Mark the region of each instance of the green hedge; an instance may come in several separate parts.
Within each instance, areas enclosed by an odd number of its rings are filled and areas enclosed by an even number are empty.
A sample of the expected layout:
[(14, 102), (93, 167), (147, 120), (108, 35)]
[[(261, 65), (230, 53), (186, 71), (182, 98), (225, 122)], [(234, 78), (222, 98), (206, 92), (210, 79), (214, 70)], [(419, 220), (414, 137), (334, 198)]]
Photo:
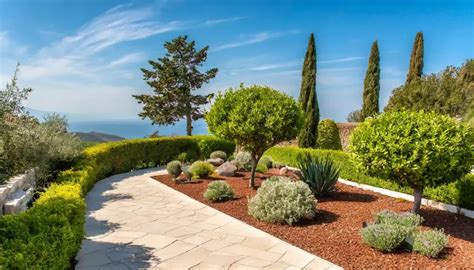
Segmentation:
[(71, 260), (79, 251), (84, 232), (85, 201), (84, 196), (93, 186), (95, 182), (107, 176), (132, 170), (141, 164), (165, 164), (170, 161), (176, 159), (179, 154), (185, 152), (193, 152), (202, 157), (208, 157), (212, 151), (223, 150), (229, 155), (233, 153), (235, 145), (231, 143), (209, 136), (195, 136), (191, 137), (166, 137), (150, 139), (140, 139), (100, 144), (85, 149), (81, 158), (72, 169), (62, 172), (56, 181), (35, 202), (33, 206), (25, 212), (17, 215), (8, 215), (0, 219), (0, 269), (71, 269)]
[[(295, 147), (282, 147), (276, 146), (266, 151), (264, 155), (270, 157), (274, 162), (283, 163), (292, 166), (296, 166), (296, 157), (302, 153), (309, 153), (316, 156), (328, 156), (333, 159), (340, 169), (340, 177), (349, 180), (360, 183), (392, 190), (409, 194), (413, 193), (412, 189), (408, 187), (403, 187), (389, 180), (378, 178), (368, 176), (362, 173), (358, 172), (350, 156), (350, 154), (342, 151), (333, 150), (307, 149)], [(439, 186), (436, 188), (425, 188), (423, 197), (437, 201), (455, 205), (468, 209), (474, 210), (474, 175), (467, 175), (464, 179), (445, 185)]]

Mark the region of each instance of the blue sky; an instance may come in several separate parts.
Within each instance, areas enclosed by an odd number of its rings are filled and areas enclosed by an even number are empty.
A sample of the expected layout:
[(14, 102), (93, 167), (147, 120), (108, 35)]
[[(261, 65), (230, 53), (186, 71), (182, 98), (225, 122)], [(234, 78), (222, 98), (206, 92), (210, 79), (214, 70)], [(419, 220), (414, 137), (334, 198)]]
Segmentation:
[(297, 97), (301, 80), (301, 67), (310, 32), (315, 32), (318, 64), (317, 90), (322, 117), (343, 121), (349, 112), (360, 107), (363, 83), (371, 42), (378, 40), (381, 58), (381, 104), (385, 106), (392, 89), (402, 84), (405, 78), (414, 37), (417, 31), (423, 31), (425, 40), (425, 73), (437, 72), (449, 65), (459, 66), (468, 58), (474, 58), (474, 1), (164, 1), (21, 1), (0, 1), (0, 82), (3, 86), (10, 77), (18, 60), (21, 64), (20, 85), (35, 88), (26, 105), (34, 110), (62, 112), (77, 120), (112, 119), (137, 119), (140, 107), (130, 95), (151, 92), (143, 81), (139, 67), (148, 67), (147, 60), (161, 57), (164, 53), (163, 42), (184, 34), (197, 41), (197, 47), (210, 45), (206, 68), (219, 67), (218, 77), (198, 91), (204, 93), (215, 92), (244, 83), (268, 85)]

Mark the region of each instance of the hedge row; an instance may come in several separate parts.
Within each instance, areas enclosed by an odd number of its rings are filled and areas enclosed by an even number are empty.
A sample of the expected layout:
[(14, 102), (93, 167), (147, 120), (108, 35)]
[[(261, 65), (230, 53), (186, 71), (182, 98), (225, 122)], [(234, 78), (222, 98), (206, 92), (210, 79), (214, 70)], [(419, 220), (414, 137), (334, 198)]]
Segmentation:
[[(282, 147), (276, 146), (266, 151), (265, 155), (271, 158), (274, 162), (283, 163), (292, 166), (296, 166), (296, 160), (297, 156), (303, 153), (309, 153), (316, 156), (327, 156), (333, 159), (340, 169), (340, 176), (345, 179), (360, 183), (374, 186), (409, 194), (413, 193), (412, 189), (408, 187), (403, 187), (389, 180), (378, 178), (368, 176), (362, 173), (358, 172), (351, 158), (349, 153), (335, 150), (306, 149), (295, 147)], [(464, 178), (452, 183), (434, 188), (425, 188), (424, 193), (424, 197), (435, 201), (456, 205), (468, 209), (474, 210), (474, 175), (470, 174)]]
[(85, 149), (81, 158), (72, 169), (62, 172), (56, 182), (52, 184), (26, 212), (16, 215), (10, 215), (0, 218), (0, 269), (70, 269), (72, 260), (79, 250), (84, 233), (84, 225), (85, 207), (84, 196), (93, 186), (95, 182), (107, 176), (132, 170), (141, 164), (164, 164), (176, 158), (181, 152), (194, 153), (198, 157), (209, 157), (210, 153), (216, 150), (222, 150), (229, 154), (233, 153), (235, 145), (231, 143), (208, 136), (194, 136), (192, 137), (167, 137), (152, 139), (139, 139), (101, 144)]

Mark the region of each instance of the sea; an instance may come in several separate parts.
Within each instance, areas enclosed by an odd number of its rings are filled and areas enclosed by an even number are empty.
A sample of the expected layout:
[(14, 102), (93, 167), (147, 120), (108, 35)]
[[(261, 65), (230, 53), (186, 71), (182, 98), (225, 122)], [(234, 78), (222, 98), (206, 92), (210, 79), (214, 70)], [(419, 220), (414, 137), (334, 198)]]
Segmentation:
[[(173, 125), (164, 126), (152, 125), (150, 121), (137, 119), (138, 120), (108, 120), (86, 121), (69, 121), (69, 131), (74, 132), (97, 132), (120, 136), (128, 139), (137, 138), (143, 138), (148, 137), (155, 132), (158, 131), (158, 135), (165, 136), (173, 136), (186, 135), (186, 124), (185, 120), (180, 121)], [(209, 134), (207, 125), (204, 119), (201, 119), (193, 122), (193, 135)]]

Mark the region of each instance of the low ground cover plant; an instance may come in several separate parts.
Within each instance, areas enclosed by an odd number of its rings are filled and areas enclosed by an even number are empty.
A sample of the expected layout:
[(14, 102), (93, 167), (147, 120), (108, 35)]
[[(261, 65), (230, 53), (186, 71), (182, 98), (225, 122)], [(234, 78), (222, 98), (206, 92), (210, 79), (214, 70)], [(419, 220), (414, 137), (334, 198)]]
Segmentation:
[(307, 185), (300, 181), (293, 181), (289, 178), (285, 177), (278, 177), (274, 176), (264, 181), (254, 197), (249, 200), (248, 205), (248, 211), (250, 215), (259, 220), (271, 223), (286, 223), (291, 225), (301, 220), (314, 218), (316, 214), (316, 201), (311, 191)]
[(181, 174), (182, 170), (181, 162), (179, 161), (172, 161), (167, 164), (166, 169), (169, 175), (170, 174), (175, 179)]
[(219, 151), (215, 151), (211, 153), (210, 158), (213, 159), (217, 159), (219, 158), (225, 161), (226, 159), (227, 161), (227, 155), (224, 151), (218, 150)]
[(413, 242), (413, 251), (429, 257), (437, 257), (440, 252), (447, 246), (449, 237), (442, 230), (438, 230), (434, 230), (422, 231), (414, 233)]
[(259, 161), (259, 165), (260, 164), (267, 168), (268, 169), (272, 168), (273, 166), (272, 160), (268, 157), (267, 156), (263, 156)]
[(195, 178), (204, 178), (209, 176), (213, 174), (215, 168), (214, 167), (214, 166), (209, 163), (202, 161), (196, 161), (191, 165), (190, 170)]
[(327, 157), (323, 158), (319, 157), (315, 157), (308, 154), (304, 154), (297, 158), (297, 168), (300, 170), (296, 172), (300, 180), (307, 184), (313, 193), (317, 197), (322, 197), (326, 195), (335, 190), (335, 186), (338, 180), (339, 176), (339, 170), (331, 159)]
[(470, 172), (473, 161), (474, 154), (473, 132), (465, 123), (461, 123), (450, 117), (430, 112), (401, 111), (397, 112), (385, 113), (374, 118), (367, 120), (353, 131), (350, 146), (355, 163), (360, 170), (370, 175), (391, 180), (403, 186), (412, 187), (415, 198), (412, 211), (417, 213), (420, 209), (423, 192), (426, 187), (434, 187), (461, 179)]
[(441, 230), (433, 230), (421, 231), (419, 227), (423, 221), (422, 217), (414, 213), (407, 212), (399, 213), (388, 211), (383, 211), (374, 215), (374, 223), (368, 225), (360, 231), (364, 243), (380, 251), (392, 251), (403, 245), (406, 248), (426, 256), (435, 257), (447, 246), (449, 237)]
[[(306, 153), (316, 157), (330, 157), (335, 163), (340, 170), (340, 177), (344, 179), (400, 192), (412, 195), (413, 191), (409, 186), (401, 186), (395, 182), (384, 178), (370, 176), (362, 172), (358, 171), (356, 166), (349, 153), (341, 151), (314, 149), (307, 149), (290, 146), (285, 147), (275, 146), (266, 151), (265, 155), (271, 158), (275, 164), (285, 164), (296, 167), (298, 156)], [(424, 197), (437, 201), (459, 206), (468, 209), (474, 210), (474, 174), (469, 174), (457, 181), (435, 187), (425, 187), (423, 193)]]
[(225, 201), (233, 199), (235, 194), (231, 187), (227, 182), (223, 181), (214, 181), (210, 183), (209, 183), (208, 187), (204, 194), (205, 198), (211, 201)]

